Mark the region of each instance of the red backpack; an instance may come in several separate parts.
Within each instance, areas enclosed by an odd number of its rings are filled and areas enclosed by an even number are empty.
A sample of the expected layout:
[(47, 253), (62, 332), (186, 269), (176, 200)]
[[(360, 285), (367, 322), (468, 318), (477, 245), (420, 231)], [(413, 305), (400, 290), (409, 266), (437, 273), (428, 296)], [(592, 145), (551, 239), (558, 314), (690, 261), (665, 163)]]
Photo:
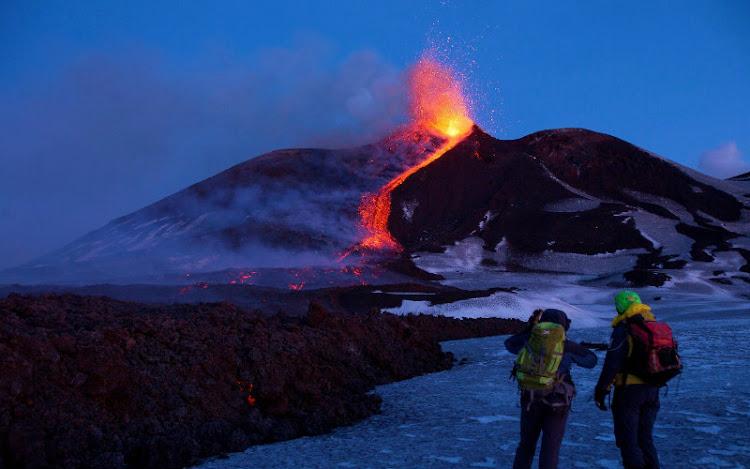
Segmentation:
[(626, 368), (627, 373), (637, 376), (649, 384), (663, 386), (671, 379), (681, 373), (682, 363), (677, 350), (677, 342), (674, 338), (670, 326), (663, 322), (637, 320), (628, 322), (628, 329), (631, 345), (631, 352), (628, 358)]

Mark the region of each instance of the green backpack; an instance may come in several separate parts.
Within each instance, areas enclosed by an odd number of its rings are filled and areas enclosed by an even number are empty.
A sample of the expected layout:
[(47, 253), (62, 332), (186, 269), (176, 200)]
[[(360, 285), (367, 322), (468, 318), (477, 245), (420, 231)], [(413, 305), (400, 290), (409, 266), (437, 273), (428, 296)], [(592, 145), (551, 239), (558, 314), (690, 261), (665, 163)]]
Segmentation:
[(559, 380), (558, 369), (563, 357), (566, 334), (563, 326), (552, 322), (541, 322), (533, 326), (530, 336), (522, 350), (518, 353), (512, 374), (516, 377), (520, 388), (533, 391), (540, 391), (551, 390)]

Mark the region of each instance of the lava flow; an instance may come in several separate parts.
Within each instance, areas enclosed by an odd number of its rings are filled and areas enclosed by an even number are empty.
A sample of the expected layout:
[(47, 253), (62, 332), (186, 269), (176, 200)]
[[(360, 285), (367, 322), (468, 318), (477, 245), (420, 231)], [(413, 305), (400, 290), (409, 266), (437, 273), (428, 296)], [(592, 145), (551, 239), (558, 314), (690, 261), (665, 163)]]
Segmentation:
[(391, 208), (391, 192), (411, 175), (439, 158), (471, 133), (473, 122), (468, 116), (468, 108), (462, 90), (461, 83), (455, 79), (450, 69), (431, 58), (423, 57), (412, 70), (409, 77), (410, 93), (410, 111), (412, 124), (408, 133), (417, 138), (421, 135), (427, 134), (440, 138), (443, 142), (419, 163), (407, 169), (375, 193), (366, 195), (359, 207), (363, 227), (367, 235), (359, 246), (377, 250), (401, 250), (399, 243), (392, 237), (387, 226)]

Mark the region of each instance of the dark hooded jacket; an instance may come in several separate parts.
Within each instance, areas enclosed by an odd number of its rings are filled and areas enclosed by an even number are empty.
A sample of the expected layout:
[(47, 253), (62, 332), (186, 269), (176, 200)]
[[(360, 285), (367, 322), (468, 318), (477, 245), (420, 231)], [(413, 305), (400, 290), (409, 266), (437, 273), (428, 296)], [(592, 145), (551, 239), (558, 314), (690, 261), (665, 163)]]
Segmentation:
[[(575, 342), (565, 339), (564, 351), (562, 359), (558, 369), (558, 373), (565, 376), (565, 380), (572, 384), (572, 380), (570, 377), (571, 366), (573, 362), (584, 368), (593, 368), (597, 363), (597, 356), (587, 348)], [(530, 325), (523, 331), (506, 339), (505, 346), (508, 351), (514, 354), (518, 354), (524, 346), (531, 334), (532, 324), (528, 324)], [(564, 312), (556, 309), (546, 309), (540, 317), (540, 322), (551, 322), (565, 326), (566, 333), (570, 326), (570, 321)]]
[(655, 319), (650, 307), (641, 303), (633, 303), (624, 312), (619, 314), (612, 322), (613, 331), (610, 340), (610, 345), (607, 352), (601, 374), (596, 387), (601, 393), (608, 393), (613, 382), (616, 386), (630, 384), (645, 384), (643, 380), (631, 374), (625, 374), (627, 358), (630, 353), (631, 345), (628, 339), (628, 324), (637, 321), (654, 321)]

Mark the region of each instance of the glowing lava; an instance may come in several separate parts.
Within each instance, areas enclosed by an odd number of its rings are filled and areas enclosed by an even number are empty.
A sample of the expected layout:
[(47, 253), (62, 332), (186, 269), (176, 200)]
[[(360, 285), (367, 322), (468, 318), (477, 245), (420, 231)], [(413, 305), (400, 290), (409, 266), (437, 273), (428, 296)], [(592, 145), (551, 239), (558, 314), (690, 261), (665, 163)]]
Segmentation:
[(413, 123), (409, 132), (418, 139), (418, 135), (429, 134), (441, 138), (444, 142), (420, 162), (411, 167), (389, 182), (377, 192), (364, 197), (358, 209), (367, 235), (359, 246), (379, 250), (401, 250), (401, 246), (391, 235), (387, 226), (391, 208), (391, 192), (411, 175), (439, 158), (471, 133), (473, 122), (468, 116), (468, 108), (460, 82), (456, 80), (449, 68), (428, 57), (423, 57), (412, 70), (409, 77), (410, 93), (410, 113)]

